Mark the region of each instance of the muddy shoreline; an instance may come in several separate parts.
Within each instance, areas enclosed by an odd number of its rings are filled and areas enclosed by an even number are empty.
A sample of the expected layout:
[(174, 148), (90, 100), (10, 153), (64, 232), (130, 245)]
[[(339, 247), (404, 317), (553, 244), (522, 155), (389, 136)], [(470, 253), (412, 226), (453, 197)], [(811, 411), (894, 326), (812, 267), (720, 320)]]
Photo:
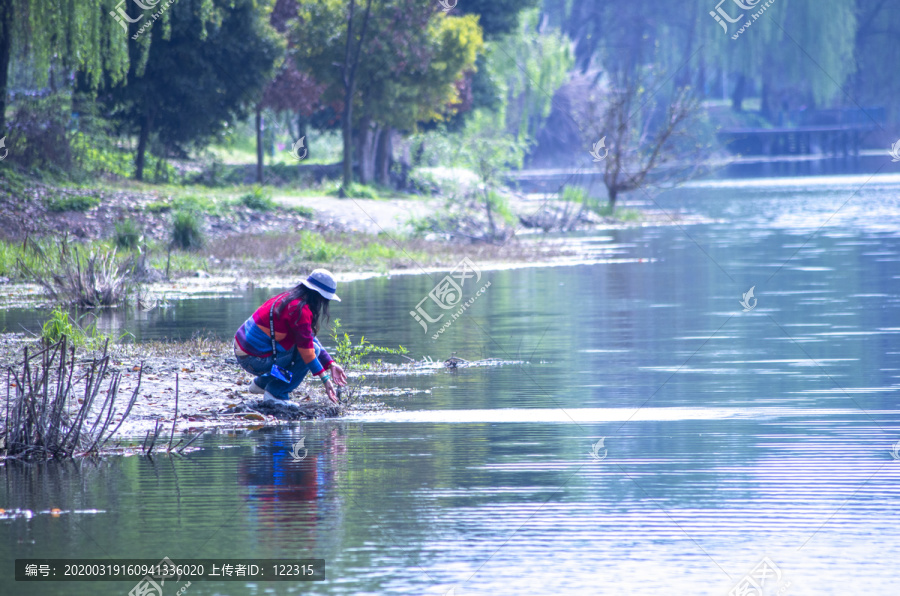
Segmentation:
[[(162, 428), (154, 451), (166, 450), (174, 420), (174, 442), (213, 429), (259, 428), (322, 418), (332, 418), (394, 409), (385, 402), (390, 399), (431, 390), (402, 388), (404, 377), (431, 375), (449, 368), (444, 363), (427, 360), (397, 364), (385, 363), (369, 370), (349, 371), (349, 386), (343, 390), (342, 404), (332, 405), (317, 381), (308, 376), (292, 396), (292, 401), (300, 406), (299, 410), (264, 405), (258, 395), (250, 394), (248, 390), (252, 377), (239, 368), (233, 356), (231, 342), (207, 339), (195, 339), (185, 342), (152, 342), (144, 344), (119, 344), (109, 346), (110, 364), (107, 377), (118, 372), (121, 376), (117, 401), (110, 428), (120, 423), (129, 398), (140, 381), (137, 399), (129, 415), (113, 437), (104, 453), (139, 454), (148, 436), (159, 424)], [(1, 334), (0, 339), (0, 364), (4, 369), (20, 367), (23, 348), (33, 351), (41, 347), (37, 340), (23, 334)], [(78, 349), (76, 353), (79, 367), (86, 368), (91, 359), (99, 357), (102, 352)], [(495, 360), (453, 363), (452, 368), (514, 364)], [(79, 384), (76, 380), (68, 408), (73, 413), (78, 407)], [(101, 385), (106, 389), (108, 378)]]

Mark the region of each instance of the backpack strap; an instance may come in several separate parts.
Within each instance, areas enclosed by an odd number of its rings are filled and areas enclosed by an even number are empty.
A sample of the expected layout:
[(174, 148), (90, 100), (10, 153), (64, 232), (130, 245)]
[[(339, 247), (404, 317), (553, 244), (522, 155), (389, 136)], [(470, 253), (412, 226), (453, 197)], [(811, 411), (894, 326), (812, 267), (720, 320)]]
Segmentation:
[[(270, 330), (270, 336), (272, 347), (273, 355), (273, 361), (275, 360), (276, 354), (276, 343), (274, 327), (274, 311), (276, 302), (274, 299), (270, 308), (269, 324)], [(295, 347), (290, 366), (292, 370), (295, 363), (297, 351)]]

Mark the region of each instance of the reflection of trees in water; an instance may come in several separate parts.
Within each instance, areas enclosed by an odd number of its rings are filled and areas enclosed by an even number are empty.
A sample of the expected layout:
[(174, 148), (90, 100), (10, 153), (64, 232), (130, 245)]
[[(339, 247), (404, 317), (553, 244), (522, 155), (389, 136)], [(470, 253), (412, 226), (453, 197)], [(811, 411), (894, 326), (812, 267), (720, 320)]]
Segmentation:
[[(61, 517), (68, 520), (71, 511), (95, 509), (98, 493), (111, 484), (118, 484), (120, 480), (118, 470), (105, 465), (100, 460), (81, 459), (61, 461), (46, 461), (28, 464), (10, 459), (0, 470), (0, 504), (9, 518), (26, 517), (15, 512), (28, 510), (36, 516)], [(9, 535), (8, 542), (11, 546), (36, 543), (35, 532), (41, 528), (32, 521), (28, 523), (13, 523), (5, 525)], [(108, 503), (111, 497), (107, 495), (104, 500)]]

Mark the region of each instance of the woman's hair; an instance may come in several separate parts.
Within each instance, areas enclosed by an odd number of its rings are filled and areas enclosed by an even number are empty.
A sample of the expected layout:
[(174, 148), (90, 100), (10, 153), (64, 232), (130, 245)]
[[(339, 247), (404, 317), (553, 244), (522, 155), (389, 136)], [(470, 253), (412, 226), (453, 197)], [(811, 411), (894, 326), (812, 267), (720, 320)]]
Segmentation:
[(311, 325), (314, 336), (318, 335), (320, 319), (324, 314), (324, 320), (328, 321), (330, 319), (329, 312), (328, 300), (317, 292), (308, 288), (304, 284), (299, 284), (288, 292), (275, 309), (275, 313), (280, 316), (285, 308), (292, 302), (299, 299), (309, 307), (312, 314), (312, 320)]

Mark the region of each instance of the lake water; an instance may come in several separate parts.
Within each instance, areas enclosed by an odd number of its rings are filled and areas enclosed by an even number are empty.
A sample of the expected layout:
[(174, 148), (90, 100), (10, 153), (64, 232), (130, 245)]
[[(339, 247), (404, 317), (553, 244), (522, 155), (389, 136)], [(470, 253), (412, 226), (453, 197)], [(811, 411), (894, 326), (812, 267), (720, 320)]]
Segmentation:
[[(895, 594), (898, 577), (900, 473), (898, 397), (900, 313), (900, 177), (858, 177), (699, 183), (644, 203), (702, 214), (714, 223), (608, 231), (579, 238), (601, 264), (482, 272), (478, 285), (492, 284), (436, 341), (408, 314), (443, 275), (370, 279), (341, 285), (342, 302), (334, 310), (347, 331), (381, 344), (408, 346), (414, 356), (519, 359), (526, 364), (442, 371), (433, 377), (387, 381), (432, 391), (390, 401), (402, 411), (281, 428), (210, 434), (199, 441), (205, 449), (182, 459), (112, 458), (104, 461), (0, 467), (0, 508), (34, 512), (0, 519), (0, 593), (62, 595), (127, 594), (135, 582), (17, 584), (10, 578), (13, 558), (322, 558), (327, 565), (325, 582), (193, 582), (188, 595), (331, 594), (497, 594), (726, 594), (743, 581), (764, 581), (765, 594)], [(227, 338), (266, 292), (225, 299), (190, 300), (124, 325), (139, 338), (189, 336), (200, 328)], [(40, 315), (13, 311), (0, 314), (0, 328), (34, 327)], [(288, 452), (302, 436), (310, 456), (294, 463)], [(754, 286), (749, 313), (738, 302)]]

